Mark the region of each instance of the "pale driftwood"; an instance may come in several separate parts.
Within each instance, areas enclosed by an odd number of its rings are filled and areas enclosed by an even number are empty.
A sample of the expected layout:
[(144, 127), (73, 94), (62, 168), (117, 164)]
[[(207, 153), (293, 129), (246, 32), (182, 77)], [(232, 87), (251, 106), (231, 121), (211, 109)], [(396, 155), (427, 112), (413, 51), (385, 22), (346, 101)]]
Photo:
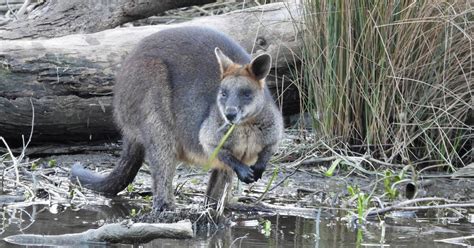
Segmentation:
[(186, 239), (193, 237), (192, 223), (188, 220), (183, 222), (173, 223), (157, 223), (153, 224), (145, 223), (123, 224), (119, 223), (111, 224), (107, 224), (97, 229), (91, 229), (81, 233), (57, 235), (45, 235), (23, 234), (9, 236), (3, 239), (9, 243), (19, 245), (42, 246), (76, 246), (81, 244), (85, 244), (93, 242), (120, 243), (132, 244), (135, 243), (146, 243), (158, 238)]
[[(301, 17), (301, 11), (298, 4), (276, 3), (218, 16), (203, 17), (184, 23), (172, 25), (161, 25), (113, 29), (91, 34), (79, 34), (50, 39), (18, 40), (0, 40), (0, 136), (4, 136), (11, 144), (21, 144), (21, 135), (29, 135), (31, 119), (31, 98), (36, 110), (35, 130), (33, 142), (58, 140), (65, 141), (85, 141), (115, 138), (117, 134), (113, 124), (111, 106), (114, 75), (125, 55), (143, 38), (160, 30), (181, 26), (205, 26), (220, 30), (234, 38), (249, 52), (265, 51), (274, 57), (274, 66), (281, 72), (293, 61), (294, 53), (298, 54), (300, 39), (293, 19)], [(299, 102), (293, 93), (289, 98), (283, 100), (284, 111), (288, 108), (293, 109)], [(273, 92), (283, 92), (281, 84), (277, 90), (274, 85)]]

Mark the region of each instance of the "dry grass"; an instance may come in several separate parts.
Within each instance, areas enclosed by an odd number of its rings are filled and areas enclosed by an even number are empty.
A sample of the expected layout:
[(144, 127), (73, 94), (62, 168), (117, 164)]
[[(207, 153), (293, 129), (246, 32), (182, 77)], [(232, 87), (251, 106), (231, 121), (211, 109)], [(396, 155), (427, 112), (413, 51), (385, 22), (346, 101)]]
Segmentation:
[(297, 73), (297, 83), (308, 92), (303, 98), (305, 111), (310, 113), (314, 130), (330, 146), (342, 145), (356, 151), (372, 155), (388, 163), (417, 163), (421, 161), (454, 169), (455, 165), (463, 165), (473, 161), (470, 152), (473, 135), (472, 117), (473, 105), (473, 41), (474, 21), (473, 6), (467, 1), (375, 1), (305, 0), (305, 9), (302, 66)]

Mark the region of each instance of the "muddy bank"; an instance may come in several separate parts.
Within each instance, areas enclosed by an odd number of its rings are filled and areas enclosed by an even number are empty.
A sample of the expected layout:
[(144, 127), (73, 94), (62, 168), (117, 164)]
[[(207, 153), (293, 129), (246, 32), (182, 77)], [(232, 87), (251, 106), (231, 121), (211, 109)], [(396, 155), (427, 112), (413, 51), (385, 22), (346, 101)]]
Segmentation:
[[(393, 186), (398, 192), (397, 196), (393, 198), (384, 197), (384, 170), (380, 169), (379, 173), (365, 174), (352, 168), (340, 168), (334, 175), (329, 177), (324, 174), (328, 167), (328, 163), (314, 164), (308, 164), (301, 166), (290, 163), (271, 164), (260, 181), (249, 185), (234, 180), (233, 202), (239, 201), (244, 202), (257, 200), (278, 205), (284, 205), (313, 208), (325, 207), (332, 208), (345, 208), (350, 195), (347, 187), (358, 187), (360, 191), (370, 193), (384, 201), (398, 201), (406, 199), (406, 187), (408, 183), (416, 184), (416, 197), (439, 197), (457, 201), (462, 201), (474, 199), (474, 181), (470, 178), (463, 178), (451, 179), (447, 174), (425, 173), (412, 180), (413, 175), (406, 174), (403, 182)], [(33, 164), (22, 169), (33, 178), (33, 174), (51, 176), (55, 184), (67, 189), (74, 188), (78, 190), (87, 197), (94, 197), (98, 195), (90, 190), (80, 188), (69, 183), (69, 169), (74, 163), (79, 162), (90, 169), (106, 172), (112, 169), (119, 156), (119, 144), (113, 144), (108, 151), (89, 151), (77, 154), (56, 155), (37, 158), (31, 158)], [(174, 183), (177, 206), (190, 206), (190, 204), (201, 204), (209, 174), (200, 167), (182, 164), (178, 167)], [(146, 206), (151, 194), (149, 165), (144, 164), (133, 184), (118, 195), (115, 199), (130, 200), (142, 200)], [(8, 191), (8, 185), (3, 189)], [(104, 198), (105, 202), (110, 198)]]
[[(53, 234), (76, 233), (108, 223), (115, 223), (128, 219), (150, 222), (173, 222), (188, 218), (194, 223), (196, 238), (186, 241), (155, 240), (144, 247), (152, 247), (159, 244), (198, 246), (204, 244), (242, 244), (266, 247), (269, 242), (277, 246), (290, 247), (295, 244), (316, 245), (345, 244), (349, 247), (366, 242), (378, 242), (382, 239), (391, 244), (408, 245), (416, 240), (423, 247), (447, 247), (433, 241), (437, 239), (465, 236), (474, 231), (472, 225), (474, 213), (473, 208), (458, 208), (400, 211), (392, 211), (383, 216), (368, 217), (368, 222), (356, 229), (353, 223), (353, 217), (357, 212), (356, 199), (347, 188), (355, 188), (372, 196), (370, 207), (377, 207), (407, 200), (405, 190), (413, 175), (407, 174), (402, 181), (392, 187), (397, 190), (396, 198), (388, 198), (384, 182), (385, 169), (372, 173), (364, 173), (353, 168), (338, 168), (332, 177), (324, 176), (329, 163), (297, 165), (293, 163), (276, 163), (269, 167), (262, 180), (250, 185), (234, 182), (233, 201), (224, 215), (224, 224), (219, 228), (213, 228), (213, 221), (203, 207), (204, 195), (209, 173), (198, 167), (179, 165), (174, 184), (178, 211), (157, 216), (150, 212), (151, 200), (150, 174), (147, 165), (143, 166), (133, 184), (114, 198), (108, 198), (69, 183), (69, 170), (72, 164), (79, 162), (91, 169), (102, 171), (110, 171), (118, 159), (120, 145), (112, 144), (113, 149), (101, 150), (90, 150), (72, 154), (35, 157), (31, 156), (20, 168), (21, 181), (24, 186), (15, 186), (12, 169), (3, 163), (2, 172), (11, 178), (3, 178), (2, 191), (8, 201), (3, 202), (3, 221), (2, 238), (21, 232), (35, 234)], [(423, 174), (416, 177), (416, 198), (436, 197), (459, 202), (467, 202), (474, 198), (474, 180), (466, 178), (451, 179), (441, 174)], [(416, 205), (444, 204), (446, 202), (429, 202)], [(249, 208), (238, 209), (241, 204)]]

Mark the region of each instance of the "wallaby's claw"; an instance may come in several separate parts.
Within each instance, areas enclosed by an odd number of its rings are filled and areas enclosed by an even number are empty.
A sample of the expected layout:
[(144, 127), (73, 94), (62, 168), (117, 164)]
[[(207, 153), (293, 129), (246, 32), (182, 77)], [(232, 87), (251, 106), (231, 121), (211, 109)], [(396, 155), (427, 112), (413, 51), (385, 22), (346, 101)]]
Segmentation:
[(236, 170), (236, 174), (237, 174), (239, 180), (245, 183), (249, 184), (255, 182), (254, 177), (254, 173), (252, 168), (246, 166), (242, 166)]
[(255, 181), (257, 181), (262, 178), (263, 173), (265, 170), (265, 166), (263, 165), (264, 166), (257, 164), (256, 165), (252, 165), (250, 168), (253, 170), (254, 180)]

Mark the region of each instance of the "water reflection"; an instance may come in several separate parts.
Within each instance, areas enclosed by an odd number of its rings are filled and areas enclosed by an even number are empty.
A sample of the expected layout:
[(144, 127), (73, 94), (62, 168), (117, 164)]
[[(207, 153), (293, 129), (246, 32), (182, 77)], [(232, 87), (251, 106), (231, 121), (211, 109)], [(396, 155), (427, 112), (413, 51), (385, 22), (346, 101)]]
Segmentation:
[[(216, 232), (200, 231), (193, 240), (171, 240), (159, 239), (140, 246), (143, 247), (317, 247), (365, 247), (370, 246), (383, 247), (388, 244), (392, 247), (415, 247), (420, 248), (451, 247), (446, 244), (433, 242), (438, 239), (471, 235), (474, 231), (474, 227), (469, 223), (449, 223), (426, 219), (421, 219), (399, 222), (391, 222), (381, 225), (380, 221), (369, 222), (363, 229), (354, 230), (329, 212), (325, 210), (318, 210), (313, 218), (293, 216), (269, 215), (234, 215), (233, 226)], [(71, 206), (51, 205), (37, 205), (25, 207), (16, 207), (10, 206), (1, 208), (0, 238), (20, 233), (39, 234), (60, 234), (81, 232), (91, 228), (96, 228), (104, 221), (111, 221), (126, 217), (130, 214), (131, 209), (137, 207), (127, 203), (113, 202), (108, 206), (81, 206), (80, 210)], [(102, 244), (88, 244), (83, 247), (95, 247), (106, 246)], [(10, 247), (12, 246), (0, 241), (0, 247)], [(130, 245), (114, 245), (114, 247), (135, 247)], [(270, 223), (267, 231), (264, 223)]]

